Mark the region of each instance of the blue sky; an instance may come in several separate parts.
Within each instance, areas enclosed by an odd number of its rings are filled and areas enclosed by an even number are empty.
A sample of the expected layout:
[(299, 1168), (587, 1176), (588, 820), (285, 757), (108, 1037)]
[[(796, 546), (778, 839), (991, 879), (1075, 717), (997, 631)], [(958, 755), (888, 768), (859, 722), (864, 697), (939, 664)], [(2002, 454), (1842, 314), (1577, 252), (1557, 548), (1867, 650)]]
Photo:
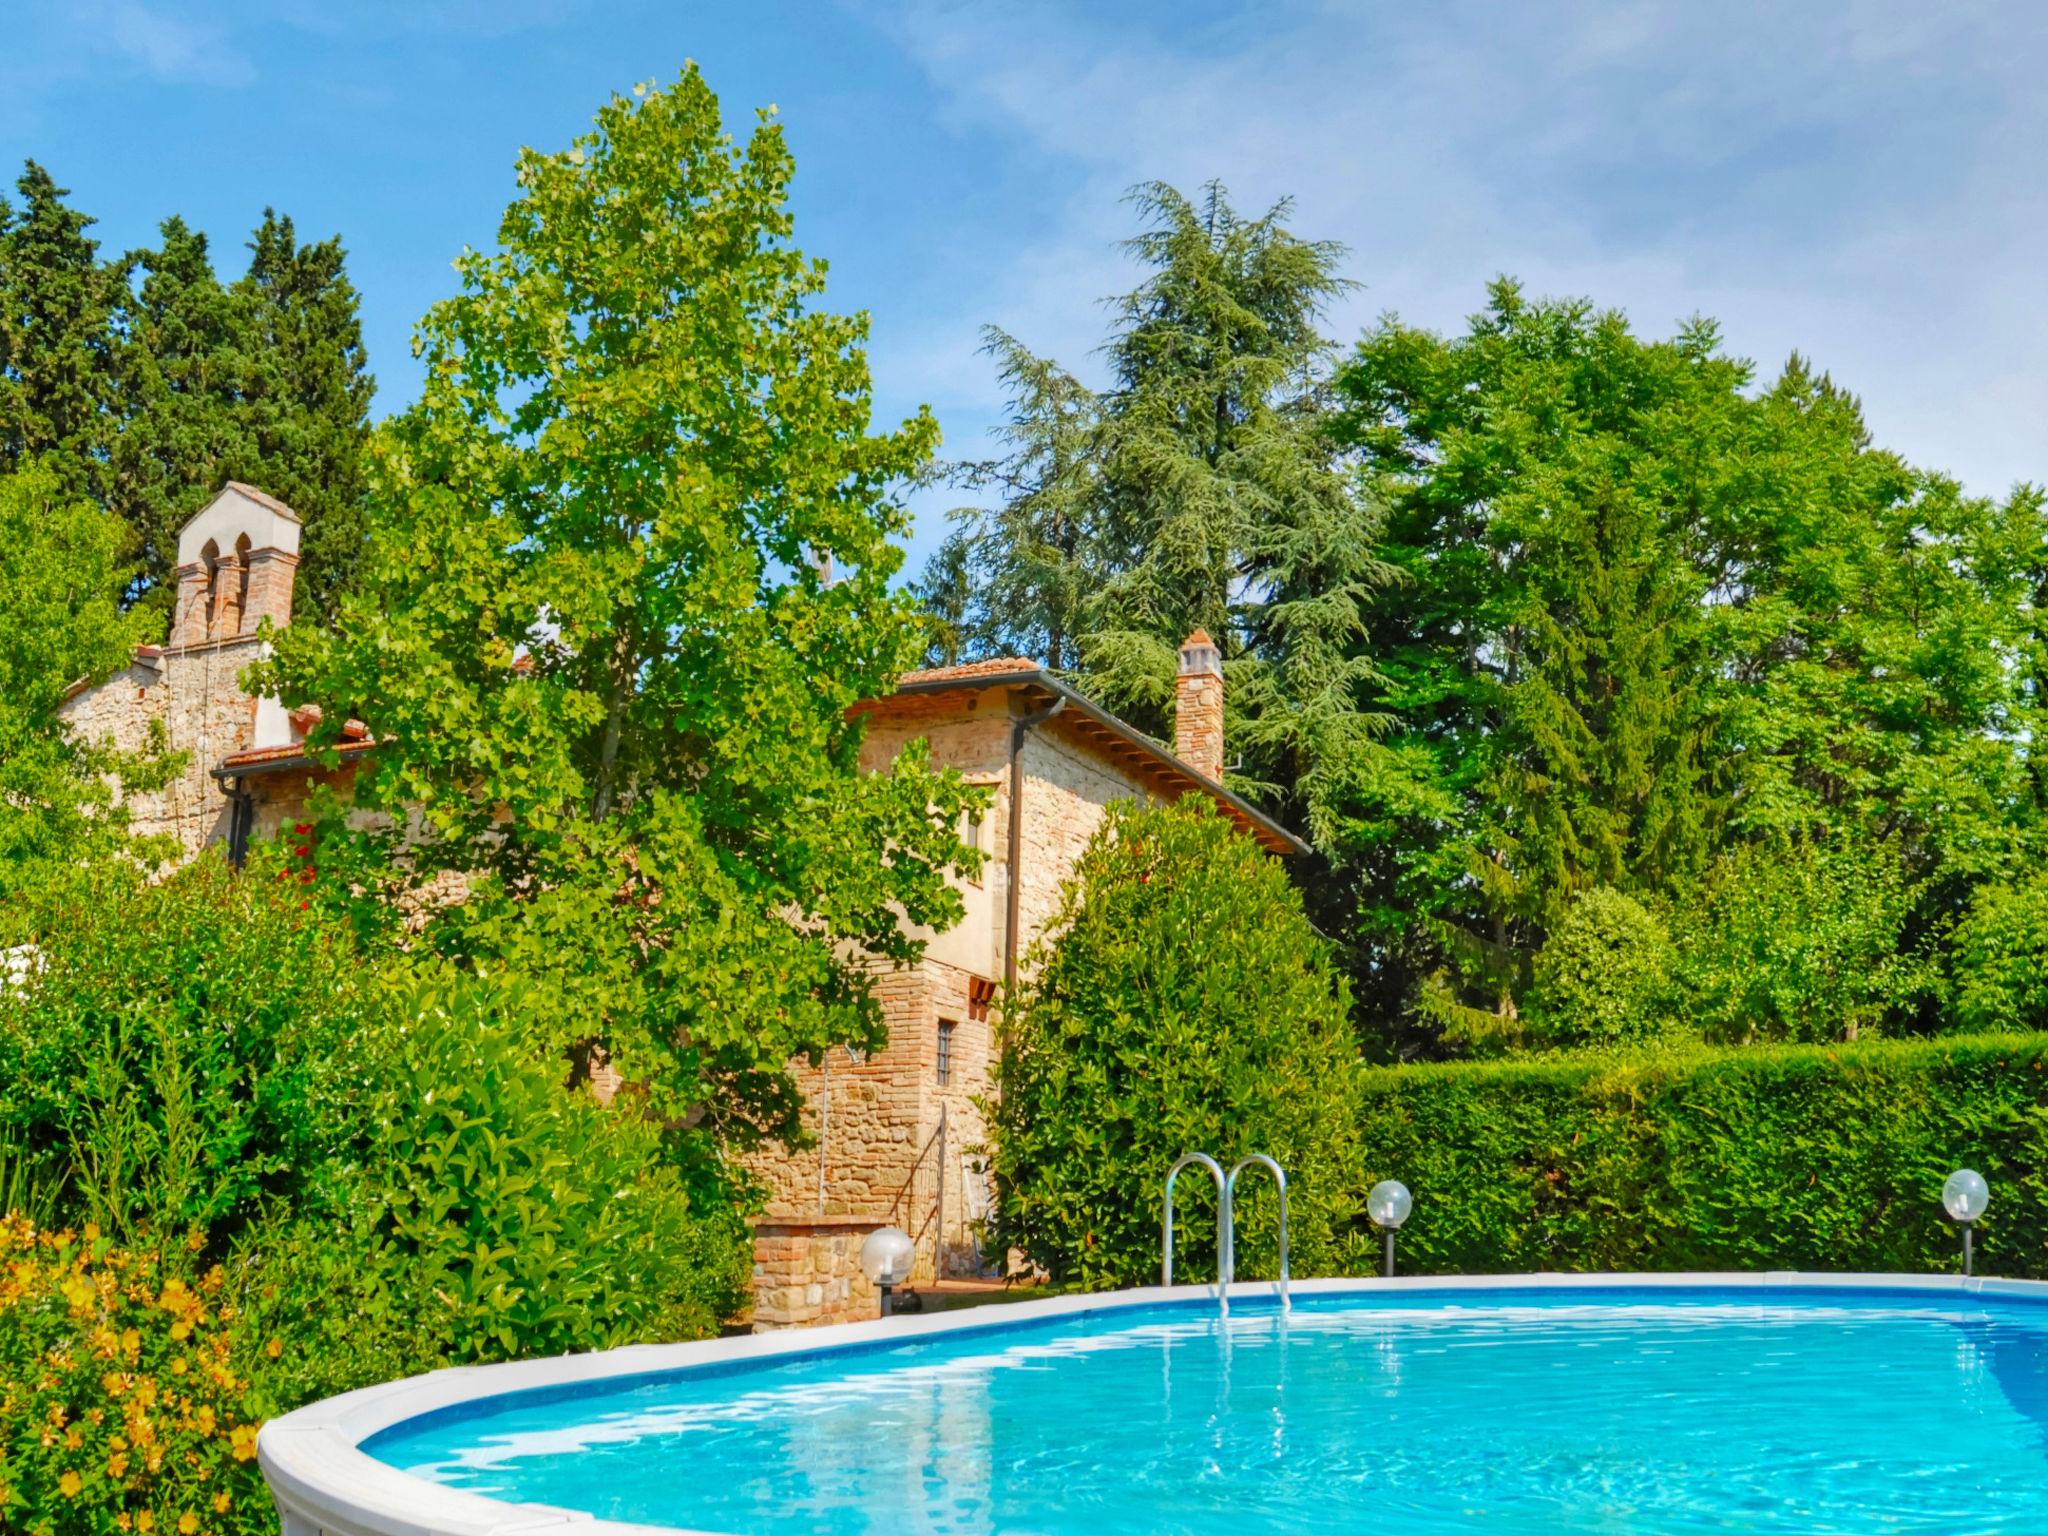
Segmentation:
[[(1719, 318), (1729, 347), (1773, 371), (1796, 346), (1863, 396), (1877, 439), (1988, 494), (2048, 476), (2048, 5), (2029, 0), (1519, 4), (924, 4), (580, 4), (557, 0), (249, 0), (202, 6), (151, 0), (0, 2), (0, 166), (44, 160), (115, 249), (143, 244), (173, 211), (208, 232), (228, 269), (266, 203), (349, 246), (383, 410), (412, 397), (411, 322), (452, 287), (451, 258), (494, 234), (518, 146), (563, 147), (609, 93), (699, 62), (739, 128), (754, 106), (777, 103), (798, 160), (798, 243), (832, 262), (832, 301), (872, 312), (879, 412), (934, 406), (953, 455), (976, 455), (1002, 404), (976, 334), (995, 322), (1087, 372), (1103, 325), (1099, 298), (1130, 284), (1114, 242), (1130, 230), (1120, 195), (1135, 181), (1224, 179), (1242, 207), (1292, 195), (1298, 232), (1345, 241), (1361, 289), (1330, 320), (1347, 343), (1380, 313), (1455, 327), (1496, 272), (1619, 307), (1656, 335), (1696, 312)], [(922, 500), (912, 566), (938, 537), (944, 493)]]

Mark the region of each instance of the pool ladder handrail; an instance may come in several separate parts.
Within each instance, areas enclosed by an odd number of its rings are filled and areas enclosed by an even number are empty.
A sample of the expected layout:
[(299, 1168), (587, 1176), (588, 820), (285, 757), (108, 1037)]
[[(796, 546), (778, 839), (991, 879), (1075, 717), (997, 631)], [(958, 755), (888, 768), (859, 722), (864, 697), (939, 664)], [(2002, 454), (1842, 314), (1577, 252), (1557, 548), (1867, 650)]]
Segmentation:
[(1231, 1227), (1228, 1272), (1225, 1277), (1225, 1287), (1235, 1281), (1235, 1248), (1234, 1229), (1235, 1187), (1239, 1176), (1248, 1166), (1257, 1165), (1269, 1171), (1276, 1187), (1279, 1203), (1279, 1263), (1278, 1290), (1280, 1309), (1283, 1313), (1291, 1310), (1287, 1211), (1287, 1179), (1284, 1169), (1274, 1158), (1262, 1153), (1252, 1153), (1243, 1158), (1230, 1170), (1226, 1183), (1226, 1209)]
[[(1218, 1245), (1219, 1276), (1227, 1277), (1232, 1270), (1231, 1257), (1232, 1228), (1230, 1204), (1230, 1187), (1224, 1170), (1216, 1160), (1205, 1153), (1191, 1152), (1182, 1155), (1170, 1168), (1165, 1178), (1162, 1262), (1162, 1286), (1172, 1286), (1174, 1244), (1173, 1199), (1174, 1183), (1179, 1173), (1188, 1166), (1198, 1164), (1206, 1168), (1215, 1181), (1219, 1200)], [(1227, 1312), (1227, 1294), (1224, 1298), (1224, 1307)]]
[(1219, 1200), (1218, 1239), (1219, 1304), (1222, 1312), (1228, 1314), (1228, 1289), (1235, 1279), (1234, 1198), (1237, 1178), (1251, 1164), (1266, 1168), (1273, 1176), (1280, 1203), (1280, 1271), (1278, 1283), (1281, 1311), (1290, 1310), (1287, 1214), (1287, 1183), (1284, 1169), (1271, 1157), (1261, 1153), (1247, 1154), (1226, 1174), (1219, 1162), (1205, 1153), (1184, 1153), (1170, 1168), (1165, 1178), (1161, 1276), (1163, 1288), (1172, 1286), (1174, 1249), (1173, 1192), (1178, 1174), (1191, 1164), (1206, 1167), (1217, 1185)]

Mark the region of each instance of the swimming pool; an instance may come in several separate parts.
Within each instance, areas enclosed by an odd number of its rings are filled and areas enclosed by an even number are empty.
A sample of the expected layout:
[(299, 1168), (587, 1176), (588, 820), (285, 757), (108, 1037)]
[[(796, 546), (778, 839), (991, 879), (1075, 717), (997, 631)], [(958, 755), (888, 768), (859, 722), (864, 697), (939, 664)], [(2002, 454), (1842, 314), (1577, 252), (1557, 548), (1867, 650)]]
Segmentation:
[(2022, 1282), (1780, 1275), (1321, 1282), (1300, 1287), (1284, 1315), (1265, 1286), (1236, 1286), (1227, 1322), (1206, 1291), (1128, 1292), (879, 1324), (445, 1373), (304, 1410), (264, 1429), (263, 1460), (285, 1508), (338, 1478), (357, 1523), (302, 1501), (303, 1529), (395, 1530), (368, 1507), (411, 1489), (410, 1530), (486, 1531), (587, 1512), (586, 1533), (633, 1526), (738, 1533), (1221, 1532), (1626, 1532), (1646, 1536), (1710, 1531), (2007, 1534), (2048, 1531), (2048, 1288)]

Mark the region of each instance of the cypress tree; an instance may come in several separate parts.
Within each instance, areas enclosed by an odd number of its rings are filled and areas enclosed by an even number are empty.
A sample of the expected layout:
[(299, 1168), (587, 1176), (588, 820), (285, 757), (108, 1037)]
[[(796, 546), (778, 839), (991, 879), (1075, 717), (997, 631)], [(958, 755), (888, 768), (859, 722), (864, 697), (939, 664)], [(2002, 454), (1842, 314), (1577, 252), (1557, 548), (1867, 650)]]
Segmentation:
[(168, 609), (175, 594), (174, 567), (179, 529), (232, 477), (264, 483), (244, 430), (239, 385), (244, 366), (245, 307), (216, 279), (205, 237), (174, 216), (160, 225), (160, 248), (135, 253), (130, 259), (142, 278), (129, 303), (127, 333), (119, 354), (123, 421), (112, 451), (112, 504), (134, 531), (142, 564), (133, 593), (145, 606)]
[(108, 478), (106, 460), (112, 425), (109, 408), (114, 392), (115, 317), (127, 275), (123, 263), (103, 264), (87, 231), (95, 221), (64, 202), (69, 195), (40, 164), (29, 160), (16, 184), (23, 201), (17, 210), (0, 198), (0, 472), (12, 472), (40, 458), (59, 476), (64, 491), (104, 499)]
[(347, 275), (345, 251), (338, 238), (298, 243), (292, 221), (268, 209), (250, 244), (251, 266), (233, 290), (242, 307), (244, 369), (241, 420), (248, 454), (246, 478), (281, 498), (303, 517), (305, 527), (298, 587), (302, 613), (327, 618), (354, 576), (366, 534), (364, 507), (369, 406), (375, 389), (362, 339), (358, 293)]

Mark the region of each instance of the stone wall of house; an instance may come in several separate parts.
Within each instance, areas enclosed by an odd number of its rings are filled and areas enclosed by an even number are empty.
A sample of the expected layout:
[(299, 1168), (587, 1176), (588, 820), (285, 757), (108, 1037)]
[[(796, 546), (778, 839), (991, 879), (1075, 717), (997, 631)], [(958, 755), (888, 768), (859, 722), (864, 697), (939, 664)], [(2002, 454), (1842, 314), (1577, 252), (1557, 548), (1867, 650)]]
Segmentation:
[[(835, 1048), (824, 1065), (793, 1064), (813, 1145), (797, 1153), (763, 1152), (750, 1165), (772, 1192), (756, 1229), (757, 1327), (798, 1326), (873, 1314), (875, 1297), (858, 1272), (859, 1241), (881, 1224), (910, 1232), (919, 1252), (912, 1284), (976, 1274), (982, 1259), (976, 1225), (985, 1214), (991, 1191), (981, 1163), (987, 1131), (978, 1101), (990, 1093), (1001, 1028), (995, 993), (1002, 976), (1010, 803), (1007, 771), (1011, 724), (1006, 694), (992, 691), (897, 698), (872, 716), (860, 763), (864, 771), (883, 771), (906, 744), (921, 737), (931, 742), (933, 759), (991, 787), (991, 807), (973, 834), (989, 857), (979, 881), (960, 882), (967, 917), (953, 929), (927, 938), (925, 957), (910, 971), (877, 970), (875, 980), (889, 1033), (887, 1046), (861, 1059)], [(1061, 887), (1112, 801), (1145, 797), (1144, 787), (1053, 719), (1027, 735), (1020, 760), (1024, 775), (1019, 911), (1023, 953), (1057, 913)], [(940, 1082), (941, 1027), (946, 1026), (947, 1081)]]
[(133, 664), (103, 684), (79, 691), (59, 711), (74, 731), (90, 740), (110, 739), (124, 751), (140, 751), (149, 743), (153, 725), (161, 725), (168, 748), (185, 753), (184, 769), (164, 790), (126, 797), (135, 831), (148, 834), (169, 833), (177, 838), (187, 857), (228, 834), (229, 799), (209, 771), (226, 755), (254, 744), (260, 700), (240, 688), (240, 672), (261, 656), (262, 642), (250, 636), (184, 648), (143, 652)]

